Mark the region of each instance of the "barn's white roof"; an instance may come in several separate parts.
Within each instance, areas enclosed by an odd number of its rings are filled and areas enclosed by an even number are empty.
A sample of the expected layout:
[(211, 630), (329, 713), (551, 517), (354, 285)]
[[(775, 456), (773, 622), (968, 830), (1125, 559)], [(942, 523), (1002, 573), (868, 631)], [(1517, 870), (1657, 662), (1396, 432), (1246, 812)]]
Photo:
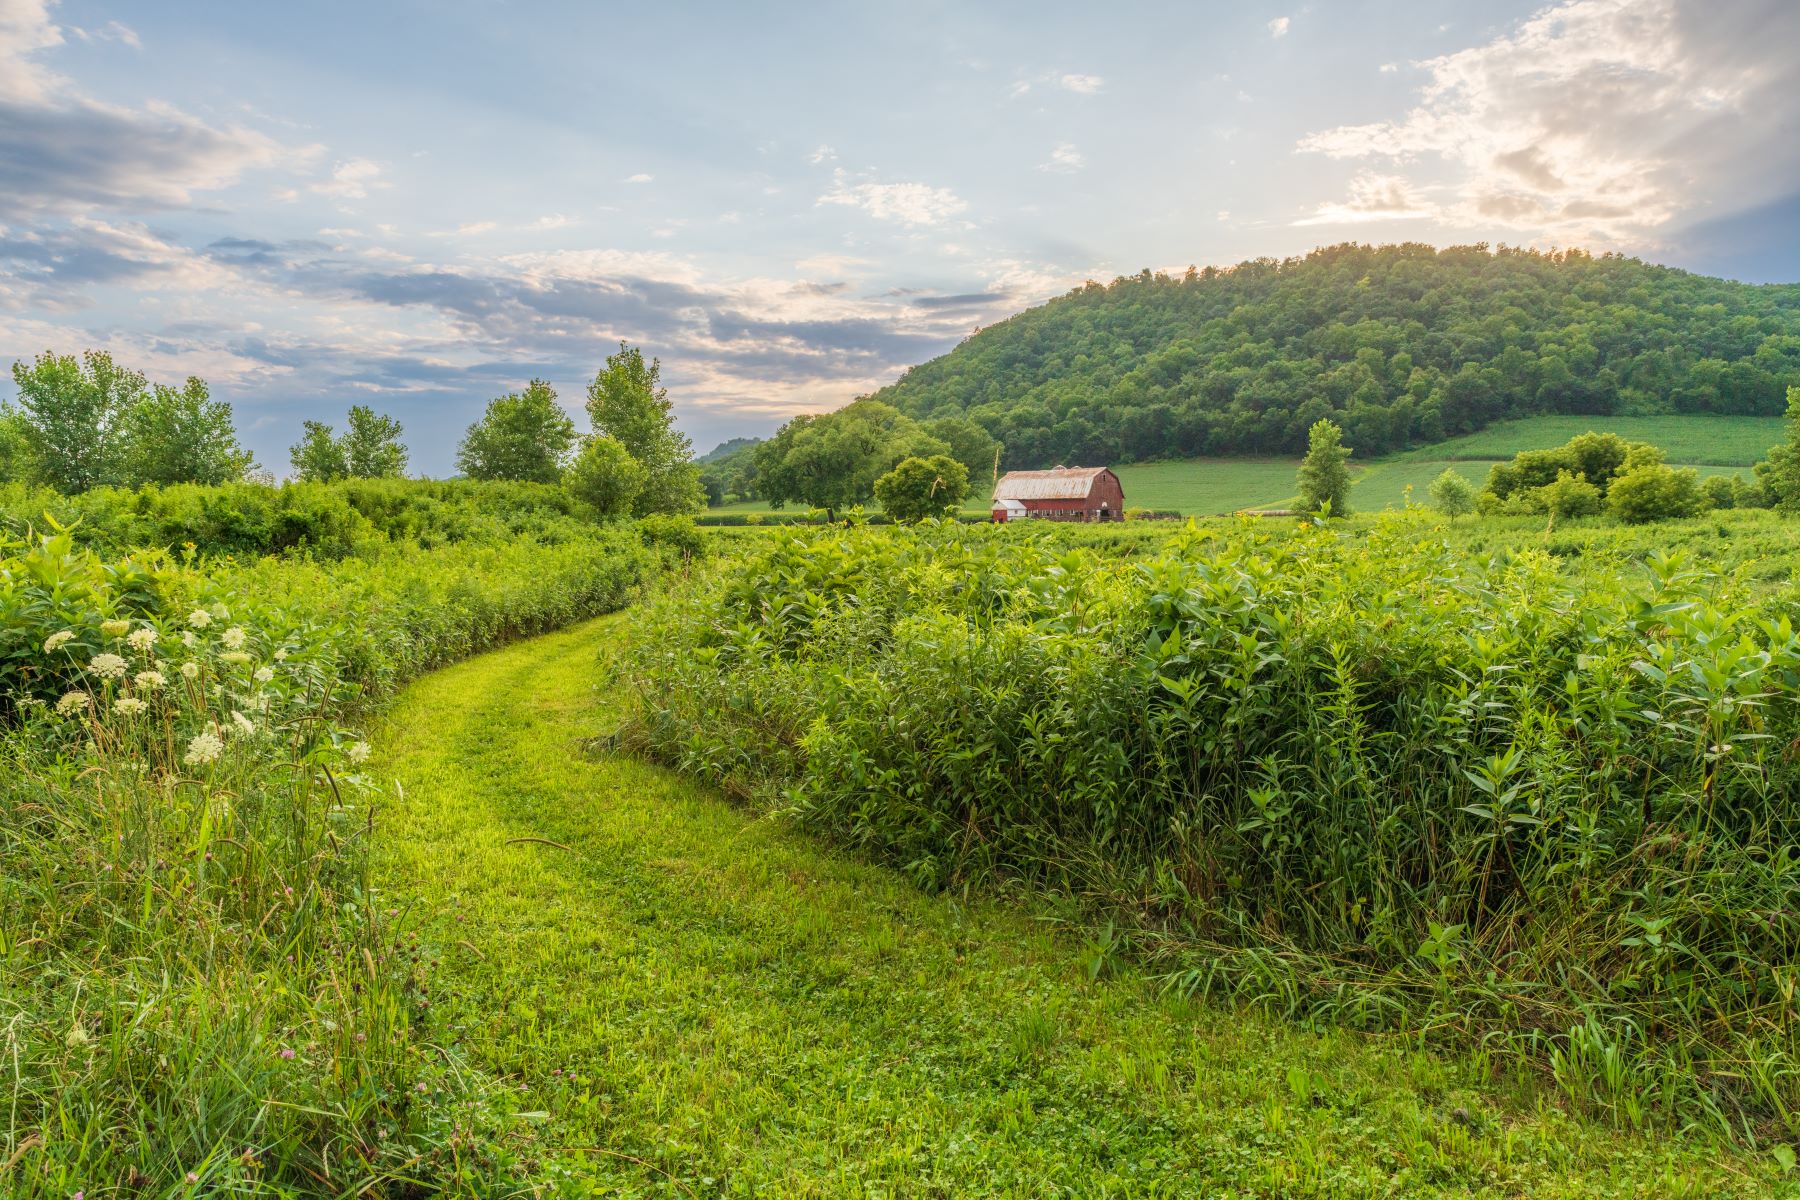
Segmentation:
[(1026, 510), (1023, 501), (1011, 498), (998, 498), (993, 503), (993, 508), (997, 510), (1004, 510), (1010, 512), (1022, 512)]
[(1021, 500), (1084, 499), (1091, 493), (1096, 478), (1108, 469), (1103, 468), (1061, 468), (1050, 470), (1010, 472), (999, 480), (994, 492), (994, 500)]

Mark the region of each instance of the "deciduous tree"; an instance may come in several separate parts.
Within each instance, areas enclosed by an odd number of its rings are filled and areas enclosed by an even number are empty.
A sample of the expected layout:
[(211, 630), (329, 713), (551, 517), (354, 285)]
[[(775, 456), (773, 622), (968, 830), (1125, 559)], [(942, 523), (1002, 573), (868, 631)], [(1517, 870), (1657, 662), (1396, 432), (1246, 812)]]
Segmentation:
[(1329, 419), (1321, 419), (1313, 424), (1308, 432), (1309, 449), (1299, 468), (1297, 480), (1303, 508), (1310, 512), (1329, 506), (1329, 513), (1336, 518), (1350, 514), (1349, 495), (1351, 480), (1348, 462), (1352, 451), (1342, 445), (1342, 432), (1339, 426)]
[(127, 485), (193, 483), (215, 485), (243, 478), (254, 466), (254, 456), (238, 443), (230, 403), (212, 400), (206, 382), (191, 376), (181, 389), (157, 383), (128, 409), (123, 418), (122, 478)]
[(79, 358), (43, 353), (29, 366), (15, 361), (12, 372), (36, 470), (43, 483), (68, 494), (119, 481), (123, 451), (121, 425), (125, 415), (145, 393), (148, 385), (143, 375), (118, 365), (107, 352), (87, 351)]
[(505, 395), (490, 402), (482, 418), (469, 427), (456, 455), (459, 469), (470, 478), (488, 480), (519, 480), (550, 483), (560, 480), (576, 438), (574, 424), (560, 404), (550, 383), (533, 379), (522, 393)]
[(1428, 498), (1435, 509), (1453, 519), (1473, 511), (1475, 504), (1476, 487), (1454, 467), (1448, 467), (1428, 487)]
[(566, 472), (565, 483), (572, 495), (592, 506), (604, 519), (631, 516), (636, 501), (648, 481), (648, 471), (617, 439), (606, 437), (589, 437)]
[(911, 522), (944, 515), (955, 510), (968, 492), (968, 472), (960, 461), (947, 455), (934, 455), (928, 458), (906, 457), (889, 472), (876, 480), (873, 493), (885, 512), (898, 522)]
[(634, 514), (689, 512), (703, 506), (704, 496), (692, 458), (692, 441), (673, 426), (672, 403), (660, 381), (660, 360), (645, 361), (639, 349), (621, 342), (619, 352), (610, 356), (588, 389), (587, 408), (595, 436), (613, 439), (645, 468), (645, 485), (633, 503)]

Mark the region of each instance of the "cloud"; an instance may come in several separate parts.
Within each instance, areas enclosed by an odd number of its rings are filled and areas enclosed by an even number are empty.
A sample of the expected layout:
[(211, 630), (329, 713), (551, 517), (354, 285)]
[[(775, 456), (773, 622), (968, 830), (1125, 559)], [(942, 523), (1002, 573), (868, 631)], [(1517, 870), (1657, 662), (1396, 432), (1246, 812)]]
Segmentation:
[(1105, 81), (1100, 76), (1088, 74), (1064, 74), (1056, 81), (1064, 90), (1083, 95), (1093, 95), (1102, 90)]
[(1039, 169), (1046, 172), (1069, 173), (1081, 170), (1085, 165), (1084, 157), (1072, 143), (1064, 142), (1058, 144), (1053, 148), (1049, 160), (1039, 165)]
[(655, 179), (653, 175), (646, 173), (637, 173), (625, 178), (624, 183), (638, 185), (651, 183)]
[(84, 42), (100, 42), (115, 41), (137, 50), (142, 48), (141, 40), (134, 30), (116, 20), (111, 20), (100, 28), (92, 30), (70, 26), (68, 31)]
[(575, 219), (560, 213), (556, 213), (540, 217), (533, 221), (525, 227), (529, 231), (550, 231), (568, 227), (578, 223)]
[(0, 308), (37, 308), (47, 311), (73, 311), (91, 306), (93, 288), (126, 284), (136, 291), (214, 289), (229, 288), (234, 277), (205, 255), (197, 254), (160, 236), (141, 224), (76, 217), (59, 227), (0, 231)]
[(353, 158), (338, 163), (334, 166), (329, 179), (310, 185), (310, 190), (319, 194), (339, 199), (362, 199), (367, 197), (369, 188), (388, 186), (378, 181), (382, 168), (377, 162), (364, 158)]
[(1347, 199), (1319, 205), (1315, 212), (1292, 223), (1298, 226), (1420, 218), (1438, 216), (1438, 207), (1423, 197), (1405, 177), (1362, 171), (1350, 181)]
[(834, 171), (834, 188), (817, 199), (817, 205), (841, 205), (861, 209), (878, 220), (891, 221), (910, 227), (937, 225), (966, 210), (967, 204), (949, 189), (915, 182), (891, 183), (851, 182), (843, 169)]
[(836, 160), (838, 156), (836, 150), (828, 144), (821, 144), (806, 158), (810, 164), (819, 164), (829, 161)]
[[(42, 53), (64, 43), (64, 31), (51, 20), (47, 0), (0, 0), (0, 221), (44, 214), (71, 215), (106, 208), (143, 211), (187, 207), (194, 193), (228, 186), (248, 171), (304, 156), (254, 131), (236, 126), (214, 126), (164, 103), (130, 108), (92, 100), (39, 61)], [(124, 41), (128, 28), (107, 26), (100, 34)]]
[(1283, 38), (1288, 34), (1291, 24), (1291, 19), (1285, 15), (1269, 21), (1267, 25), (1271, 37), (1277, 39)]
[(1488, 43), (1417, 64), (1428, 76), (1417, 106), (1397, 120), (1324, 129), (1301, 140), (1298, 149), (1335, 158), (1383, 161), (1384, 173), (1358, 176), (1362, 193), (1318, 210), (1352, 213), (1388, 211), (1379, 203), (1369, 208), (1371, 179), (1446, 180), (1452, 198), (1439, 211), (1450, 225), (1517, 230), (1533, 237), (1653, 246), (1657, 230), (1684, 213), (1773, 199), (1800, 172), (1800, 150), (1785, 132), (1800, 121), (1800, 89), (1791, 88), (1790, 50), (1800, 38), (1800, 7), (1780, 0), (1737, 0), (1723, 5), (1690, 0), (1569, 0), (1540, 12)]

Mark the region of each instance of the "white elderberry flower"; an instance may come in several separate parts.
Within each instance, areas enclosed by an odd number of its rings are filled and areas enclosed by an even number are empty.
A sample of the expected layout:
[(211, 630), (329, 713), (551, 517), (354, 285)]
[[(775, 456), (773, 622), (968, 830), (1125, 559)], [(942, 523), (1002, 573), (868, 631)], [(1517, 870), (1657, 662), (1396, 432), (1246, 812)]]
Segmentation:
[(134, 683), (141, 689), (149, 691), (159, 690), (166, 684), (166, 679), (162, 672), (155, 670), (147, 670), (137, 673), (134, 677)]
[(127, 639), (128, 644), (140, 653), (148, 653), (157, 639), (157, 631), (149, 627), (142, 627), (131, 632)]
[(203, 609), (195, 609), (187, 618), (189, 625), (196, 629), (204, 629), (212, 623), (212, 615)]
[(148, 706), (143, 700), (130, 696), (124, 696), (116, 700), (113, 706), (115, 711), (126, 716), (136, 715), (146, 710)]
[(74, 632), (70, 630), (61, 630), (50, 635), (43, 644), (43, 652), (52, 653), (75, 638)]
[(63, 695), (56, 704), (55, 713), (65, 716), (78, 711), (85, 710), (92, 701), (87, 692), (77, 691), (71, 691)]
[(224, 631), (221, 637), (221, 641), (228, 649), (235, 650), (241, 649), (244, 645), (246, 640), (246, 631), (240, 626), (232, 626)]

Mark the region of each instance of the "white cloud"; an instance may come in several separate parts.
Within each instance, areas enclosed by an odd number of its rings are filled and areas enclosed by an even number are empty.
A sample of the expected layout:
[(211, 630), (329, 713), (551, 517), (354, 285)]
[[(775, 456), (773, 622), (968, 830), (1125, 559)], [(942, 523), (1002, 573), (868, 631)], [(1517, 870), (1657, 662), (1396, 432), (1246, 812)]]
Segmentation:
[(1217, 220), (1221, 222), (1226, 222), (1230, 220), (1231, 214), (1229, 210), (1219, 210), (1217, 213)]
[(310, 185), (310, 191), (337, 199), (362, 199), (367, 197), (369, 188), (388, 186), (378, 181), (382, 169), (379, 164), (366, 158), (359, 157), (341, 161), (334, 165), (330, 178)]
[(116, 20), (111, 20), (100, 28), (92, 30), (70, 26), (68, 31), (84, 42), (99, 42), (114, 41), (141, 50), (141, 40), (134, 30)]
[(556, 213), (540, 217), (529, 224), (526, 229), (532, 231), (548, 231), (560, 229), (576, 224), (575, 219), (560, 213)]
[(1389, 62), (1380, 65), (1379, 72), (1385, 74), (1397, 73), (1399, 67), (1397, 63)]
[(626, 178), (624, 182), (628, 184), (647, 184), (653, 182), (654, 176), (647, 173), (637, 173)]
[[(307, 152), (286, 149), (260, 133), (235, 126), (214, 126), (163, 102), (132, 108), (93, 100), (40, 61), (44, 53), (65, 44), (65, 30), (51, 21), (49, 0), (0, 0), (0, 164), (0, 219), (42, 213), (76, 214), (102, 208), (178, 208), (189, 204), (193, 192), (227, 187), (248, 170), (303, 158)], [(68, 31), (73, 37), (136, 41), (129, 28), (115, 23), (95, 32)]]
[(1058, 85), (1068, 91), (1083, 95), (1092, 95), (1098, 93), (1105, 85), (1102, 77), (1089, 74), (1063, 74), (1057, 81)]
[(828, 144), (821, 144), (808, 156), (807, 161), (812, 164), (818, 164), (834, 160), (838, 157), (836, 150)]
[(937, 225), (966, 210), (967, 204), (948, 189), (915, 182), (892, 183), (850, 182), (845, 172), (839, 168), (834, 174), (834, 188), (818, 198), (817, 205), (840, 205), (862, 209), (876, 219), (896, 222), (910, 227)]
[(1278, 39), (1286, 36), (1290, 29), (1291, 19), (1285, 15), (1269, 21), (1267, 27), (1272, 38)]
[(497, 223), (493, 221), (480, 221), (460, 224), (455, 232), (459, 235), (476, 235), (488, 232), (497, 228)]
[(1310, 215), (1294, 222), (1298, 226), (1432, 217), (1438, 215), (1438, 208), (1428, 200), (1404, 177), (1361, 171), (1350, 181), (1346, 200), (1322, 204)]
[(1390, 211), (1371, 201), (1371, 179), (1447, 180), (1451, 197), (1441, 208), (1444, 221), (1465, 227), (1510, 229), (1545, 238), (1643, 245), (1680, 213), (1712, 205), (1744, 205), (1791, 190), (1800, 157), (1789, 131), (1800, 117), (1800, 90), (1791, 87), (1791, 49), (1800, 33), (1800, 7), (1780, 0), (1739, 0), (1723, 6), (1695, 0), (1565, 0), (1485, 44), (1417, 64), (1428, 76), (1417, 106), (1397, 120), (1327, 129), (1302, 138), (1298, 149), (1342, 159), (1383, 160), (1387, 171), (1359, 176), (1361, 192), (1318, 209), (1342, 214)]
[(1068, 173), (1081, 170), (1085, 165), (1084, 157), (1072, 143), (1064, 142), (1058, 144), (1053, 148), (1049, 160), (1039, 165), (1040, 170), (1048, 172)]
[(1013, 100), (1021, 98), (1030, 92), (1033, 84), (1027, 80), (1016, 80), (1009, 86), (1008, 99)]

